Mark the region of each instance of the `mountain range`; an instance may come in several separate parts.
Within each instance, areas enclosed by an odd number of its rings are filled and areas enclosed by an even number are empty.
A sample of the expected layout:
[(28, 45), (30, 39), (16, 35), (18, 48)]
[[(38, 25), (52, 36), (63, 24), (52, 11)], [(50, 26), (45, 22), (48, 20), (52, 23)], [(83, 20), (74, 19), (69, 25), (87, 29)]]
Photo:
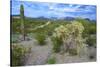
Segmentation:
[[(65, 17), (61, 18), (53, 17), (46, 18), (46, 17), (41, 16), (39, 17), (34, 17), (36, 18), (30, 17), (24, 17), (29, 19), (33, 19), (46, 20), (64, 20), (71, 21), (76, 19), (76, 17)], [(20, 18), (20, 15), (11, 15), (11, 17), (16, 18)], [(92, 20), (88, 18), (82, 18), (88, 21), (92, 21), (96, 22), (96, 20)]]

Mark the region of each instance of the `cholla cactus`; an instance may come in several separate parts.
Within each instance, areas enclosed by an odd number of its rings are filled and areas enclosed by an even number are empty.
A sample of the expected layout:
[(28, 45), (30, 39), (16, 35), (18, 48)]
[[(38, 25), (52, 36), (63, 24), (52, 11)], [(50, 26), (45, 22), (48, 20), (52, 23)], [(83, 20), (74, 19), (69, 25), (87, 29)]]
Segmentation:
[(54, 37), (63, 38), (67, 35), (66, 33), (68, 32), (66, 27), (63, 25), (59, 26), (58, 28), (56, 28), (54, 33), (53, 34)]
[(84, 45), (83, 46), (83, 42), (82, 33), (84, 29), (83, 25), (80, 23), (76, 21), (72, 21), (71, 23), (72, 24), (62, 25), (55, 29), (55, 32), (53, 33), (53, 37), (57, 37), (61, 39), (62, 39), (64, 48), (64, 52), (65, 51), (69, 49), (74, 49), (74, 47), (77, 51), (78, 54), (80, 50)]

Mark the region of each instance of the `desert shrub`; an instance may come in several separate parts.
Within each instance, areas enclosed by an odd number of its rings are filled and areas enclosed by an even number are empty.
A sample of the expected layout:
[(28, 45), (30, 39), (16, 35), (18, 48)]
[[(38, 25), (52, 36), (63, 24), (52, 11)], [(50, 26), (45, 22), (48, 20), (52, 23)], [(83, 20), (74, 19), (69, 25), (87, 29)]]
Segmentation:
[(24, 47), (20, 45), (12, 45), (11, 50), (11, 66), (19, 66), (23, 65), (24, 61), (23, 63), (23, 59), (25, 58), (26, 53), (28, 53), (29, 49), (27, 49)]
[(41, 33), (39, 34), (38, 32), (35, 37), (39, 44), (40, 45), (45, 45), (46, 35)]
[(53, 57), (54, 58), (49, 58), (47, 62), (49, 64), (55, 64), (56, 63), (56, 59)]
[(12, 38), (11, 42), (13, 43), (17, 43), (19, 41), (15, 38)]
[(96, 37), (94, 36), (95, 37), (90, 36), (89, 35), (86, 41), (86, 42), (88, 45), (89, 46), (94, 46), (95, 48), (96, 44)]
[(53, 47), (53, 51), (57, 53), (58, 52), (59, 52), (62, 44), (62, 40), (56, 37), (52, 37)]
[(84, 28), (83, 34), (82, 34), (84, 38), (90, 35), (91, 34), (96, 34), (96, 22), (83, 19), (79, 18), (76, 19), (76, 20), (81, 23), (83, 24)]
[(92, 34), (96, 34), (96, 24), (91, 22), (88, 24), (87, 25), (89, 26), (85, 27), (85, 29), (83, 33), (83, 37), (87, 37)]
[(77, 55), (78, 54), (76, 49), (69, 49), (69, 54), (72, 55)]
[(95, 23), (91, 23), (89, 26), (89, 34), (96, 34), (96, 24)]
[(20, 19), (15, 18), (17, 19), (13, 18), (12, 18), (11, 22), (12, 20), (11, 29), (12, 33), (18, 33), (16, 32), (20, 33)]
[(88, 59), (92, 59), (96, 58), (92, 55), (88, 57), (90, 58)]
[(17, 34), (15, 35), (12, 34), (11, 37), (11, 43), (17, 43), (18, 41), (18, 35)]

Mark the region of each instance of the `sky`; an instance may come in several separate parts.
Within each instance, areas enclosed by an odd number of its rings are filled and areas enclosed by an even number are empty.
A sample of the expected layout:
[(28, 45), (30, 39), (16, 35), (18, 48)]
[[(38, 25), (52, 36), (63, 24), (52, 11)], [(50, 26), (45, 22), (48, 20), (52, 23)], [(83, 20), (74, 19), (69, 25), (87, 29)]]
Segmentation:
[(26, 1), (22, 1), (12, 0), (11, 5), (12, 5), (11, 8), (11, 15), (19, 15), (20, 13), (20, 5), (23, 4), (24, 8), (24, 13), (26, 17), (44, 17), (48, 18), (53, 17), (59, 18), (70, 17), (75, 17), (88, 18), (92, 20), (96, 20), (96, 6), (94, 5), (86, 5), (74, 4), (70, 4), (56, 3), (51, 3), (47, 2), (49, 3), (44, 2), (40, 2)]

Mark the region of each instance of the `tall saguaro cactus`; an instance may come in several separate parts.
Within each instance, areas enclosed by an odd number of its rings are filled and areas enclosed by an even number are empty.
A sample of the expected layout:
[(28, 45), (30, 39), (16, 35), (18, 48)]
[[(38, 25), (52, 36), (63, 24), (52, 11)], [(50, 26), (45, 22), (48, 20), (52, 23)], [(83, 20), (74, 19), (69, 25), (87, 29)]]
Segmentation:
[(24, 20), (24, 6), (22, 4), (20, 7), (20, 15), (21, 21), (21, 25), (20, 29), (21, 27), (21, 32), (23, 40), (25, 40), (25, 29), (24, 24), (25, 26), (24, 22), (25, 18)]

